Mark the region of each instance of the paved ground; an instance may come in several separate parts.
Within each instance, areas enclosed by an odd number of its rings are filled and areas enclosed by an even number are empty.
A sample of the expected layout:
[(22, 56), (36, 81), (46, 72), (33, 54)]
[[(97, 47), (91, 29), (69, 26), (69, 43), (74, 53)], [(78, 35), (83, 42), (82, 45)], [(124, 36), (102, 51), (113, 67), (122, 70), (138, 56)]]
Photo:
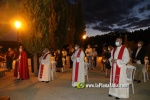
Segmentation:
[[(77, 89), (72, 87), (71, 84), (71, 69), (68, 68), (64, 73), (57, 73), (58, 77), (54, 80), (49, 83), (38, 82), (37, 77), (34, 77), (33, 74), (30, 74), (30, 77), (31, 76), (29, 80), (25, 80), (21, 81), (16, 80), (13, 76), (13, 72), (7, 72), (5, 77), (1, 78), (0, 79), (0, 96), (10, 96), (11, 100), (115, 100), (115, 98), (113, 97), (108, 97), (108, 88), (93, 88)], [(123, 100), (150, 100), (150, 81), (148, 81), (145, 83), (143, 82), (139, 84), (137, 83), (134, 84), (135, 88), (135, 94), (132, 94), (132, 90), (130, 85), (130, 98), (128, 99), (120, 99)], [(99, 67), (93, 71), (89, 71), (89, 77), (90, 83), (109, 83), (109, 79), (104, 78), (104, 72), (101, 72)]]

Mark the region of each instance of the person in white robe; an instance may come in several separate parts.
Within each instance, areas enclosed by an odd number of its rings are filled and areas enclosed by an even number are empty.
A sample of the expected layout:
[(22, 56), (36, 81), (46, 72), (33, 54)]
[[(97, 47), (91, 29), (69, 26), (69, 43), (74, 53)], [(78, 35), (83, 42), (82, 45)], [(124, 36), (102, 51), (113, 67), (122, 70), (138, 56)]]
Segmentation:
[(109, 90), (109, 95), (107, 96), (111, 97), (113, 96), (117, 97), (115, 99), (125, 98), (129, 98), (129, 85), (126, 80), (127, 76), (126, 71), (126, 65), (129, 61), (130, 59), (128, 49), (124, 46), (122, 44), (122, 40), (121, 38), (117, 38), (115, 43), (116, 47), (117, 48), (114, 48), (111, 52), (111, 56), (109, 60), (112, 67), (111, 69), (110, 82), (111, 86), (113, 84), (120, 85), (124, 85), (127, 87), (112, 87), (114, 88), (110, 87)]
[(40, 66), (38, 76), (39, 81), (46, 82), (47, 84), (50, 80), (50, 71), (51, 73), (50, 64), (50, 58), (51, 58), (49, 50), (46, 48), (43, 50), (43, 54), (40, 58)]
[(72, 77), (72, 86), (75, 87), (76, 87), (78, 83), (85, 83), (85, 78), (84, 71), (85, 73), (84, 68), (84, 59), (85, 55), (83, 51), (79, 48), (79, 45), (75, 45), (75, 52), (72, 54), (71, 59), (73, 62)]

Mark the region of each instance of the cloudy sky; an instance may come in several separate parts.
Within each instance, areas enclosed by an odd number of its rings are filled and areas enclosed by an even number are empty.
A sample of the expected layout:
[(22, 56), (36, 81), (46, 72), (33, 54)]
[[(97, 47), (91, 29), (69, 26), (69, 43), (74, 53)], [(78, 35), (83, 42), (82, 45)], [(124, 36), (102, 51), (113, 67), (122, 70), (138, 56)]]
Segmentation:
[[(86, 24), (86, 32), (88, 36), (92, 36), (99, 35), (111, 32), (112, 31), (118, 31), (116, 30), (123, 31), (132, 31), (140, 29), (144, 29), (150, 27), (150, 0), (81, 0), (83, 6), (84, 16)], [(9, 40), (16, 39), (17, 36), (15, 34), (16, 32), (13, 32), (14, 34), (8, 34), (5, 36), (3, 36), (3, 39), (0, 38), (1, 40), (6, 39)], [(73, 3), (74, 3), (79, 0), (68, 0), (70, 1)], [(8, 39), (8, 35), (9, 35), (9, 38), (11, 39)], [(15, 0), (11, 0), (12, 2)], [(16, 37), (14, 38), (11, 37)]]
[[(116, 30), (123, 31), (132, 31), (140, 29), (144, 29), (150, 26), (150, 0), (81, 0), (83, 5), (84, 16), (86, 23), (86, 29), (87, 35), (91, 36), (103, 34), (107, 33), (111, 31), (118, 31)], [(72, 1), (74, 0), (70, 0)]]

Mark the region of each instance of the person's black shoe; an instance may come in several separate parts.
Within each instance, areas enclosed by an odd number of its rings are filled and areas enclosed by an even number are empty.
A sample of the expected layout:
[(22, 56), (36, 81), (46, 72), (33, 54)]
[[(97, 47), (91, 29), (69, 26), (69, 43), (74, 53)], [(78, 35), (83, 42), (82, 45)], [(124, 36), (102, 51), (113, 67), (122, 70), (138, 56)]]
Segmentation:
[(135, 79), (134, 79), (134, 81), (139, 81)]
[(141, 83), (140, 79), (139, 81), (138, 79), (137, 83)]
[(43, 80), (42, 82), (44, 82)]
[(58, 72), (62, 72), (59, 70), (55, 71)]
[(115, 99), (117, 100), (121, 99), (117, 97)]
[(112, 97), (113, 96), (109, 94), (108, 97)]
[(49, 83), (49, 81), (46, 81), (46, 83)]

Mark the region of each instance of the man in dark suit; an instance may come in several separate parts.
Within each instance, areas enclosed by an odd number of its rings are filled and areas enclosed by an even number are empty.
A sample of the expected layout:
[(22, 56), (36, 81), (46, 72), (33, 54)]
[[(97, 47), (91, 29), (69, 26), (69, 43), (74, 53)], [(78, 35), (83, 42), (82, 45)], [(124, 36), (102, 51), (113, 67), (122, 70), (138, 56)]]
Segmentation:
[(138, 82), (136, 83), (141, 83), (142, 75), (142, 71), (144, 64), (144, 58), (146, 55), (146, 50), (143, 46), (143, 42), (141, 41), (139, 41), (137, 45), (138, 47), (133, 51), (132, 58), (133, 64), (136, 68), (135, 76), (135, 80), (133, 80)]
[(69, 54), (70, 58), (70, 68), (72, 68), (73, 64), (73, 60), (72, 62), (71, 57), (74, 52), (74, 48), (72, 48)]

